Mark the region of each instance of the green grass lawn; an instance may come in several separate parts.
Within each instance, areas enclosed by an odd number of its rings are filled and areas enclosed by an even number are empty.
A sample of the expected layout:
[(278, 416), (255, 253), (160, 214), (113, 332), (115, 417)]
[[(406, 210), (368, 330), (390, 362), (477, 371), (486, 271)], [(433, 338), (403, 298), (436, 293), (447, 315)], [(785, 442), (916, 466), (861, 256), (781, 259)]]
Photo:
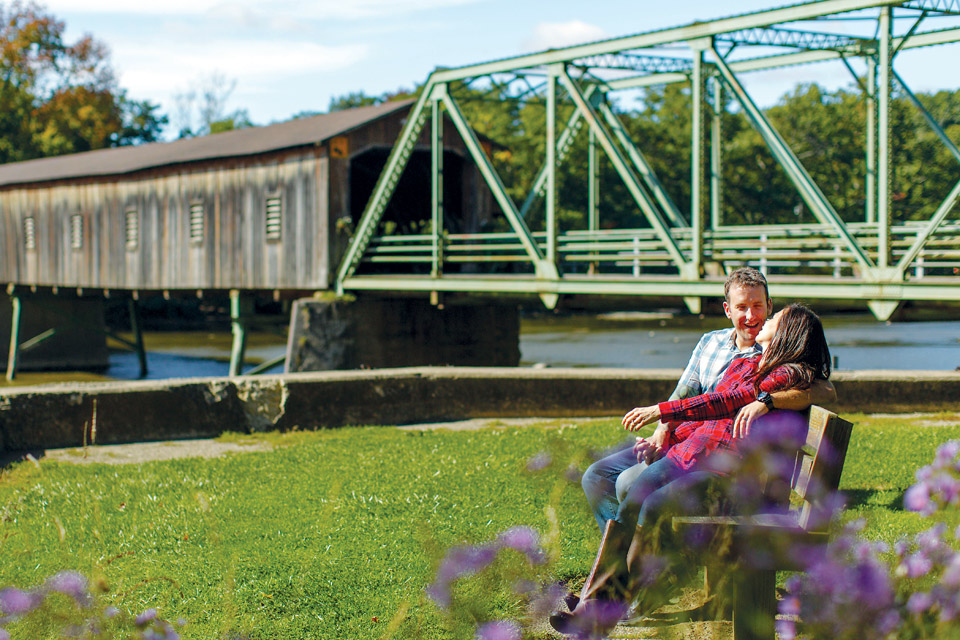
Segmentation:
[[(510, 526), (529, 524), (541, 532), (554, 559), (548, 568), (555, 578), (578, 576), (586, 573), (599, 535), (578, 483), (563, 477), (568, 465), (585, 468), (589, 451), (612, 445), (624, 436), (617, 419), (588, 421), (553, 421), (533, 427), (496, 427), (475, 431), (402, 431), (391, 428), (354, 428), (320, 432), (264, 435), (275, 447), (274, 451), (233, 454), (218, 459), (187, 459), (131, 465), (84, 465), (47, 461), (18, 463), (0, 474), (0, 586), (32, 587), (60, 569), (77, 570), (110, 587), (103, 598), (132, 613), (155, 605), (167, 619), (186, 618), (183, 638), (208, 639), (246, 637), (261, 639), (350, 638), (471, 638), (473, 628), (463, 620), (448, 617), (423, 595), (443, 550), (455, 543), (488, 541)], [(915, 417), (844, 416), (856, 423), (841, 486), (851, 498), (850, 515), (867, 518), (866, 536), (889, 541), (930, 526), (929, 520), (902, 510), (902, 496), (917, 467), (929, 463), (938, 444), (960, 437), (960, 414)], [(520, 616), (520, 606), (509, 590), (481, 580), (465, 580), (458, 595), (472, 608), (503, 616)], [(543, 471), (526, 471), (527, 461), (541, 451), (550, 451), (553, 462)], [(9, 628), (15, 637), (33, 638), (36, 631), (23, 625)], [(505, 557), (500, 568), (507, 571), (519, 558)]]

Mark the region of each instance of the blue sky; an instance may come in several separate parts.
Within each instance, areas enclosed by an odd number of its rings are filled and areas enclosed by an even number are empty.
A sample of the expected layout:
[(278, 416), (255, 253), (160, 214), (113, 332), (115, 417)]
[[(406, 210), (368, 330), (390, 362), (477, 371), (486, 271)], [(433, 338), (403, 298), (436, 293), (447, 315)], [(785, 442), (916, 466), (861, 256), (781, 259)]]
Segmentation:
[[(705, 0), (650, 1), (556, 0), (203, 0), (128, 1), (106, 0), (47, 0), (43, 5), (66, 23), (69, 40), (88, 32), (109, 45), (120, 83), (133, 97), (160, 103), (163, 111), (173, 116), (175, 96), (216, 71), (237, 83), (226, 109), (247, 109), (253, 123), (262, 124), (283, 120), (300, 111), (326, 111), (331, 97), (361, 90), (373, 95), (422, 82), (434, 67), (471, 64), (548, 48), (643, 32), (731, 15), (767, 9), (783, 4), (774, 0), (740, 0), (724, 3)], [(900, 53), (896, 67), (915, 91), (960, 87), (959, 44)], [(818, 81), (832, 88), (851, 84), (850, 74), (840, 65), (813, 65), (753, 74), (744, 79), (759, 104), (770, 105), (798, 82)], [(923, 28), (952, 27), (941, 20)]]

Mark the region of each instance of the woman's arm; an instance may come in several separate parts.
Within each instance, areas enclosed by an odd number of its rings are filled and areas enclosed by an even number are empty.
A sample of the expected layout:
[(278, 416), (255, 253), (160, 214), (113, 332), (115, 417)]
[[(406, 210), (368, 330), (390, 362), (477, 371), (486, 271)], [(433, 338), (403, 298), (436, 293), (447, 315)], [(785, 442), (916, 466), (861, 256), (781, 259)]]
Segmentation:
[[(660, 419), (672, 421), (695, 421), (728, 418), (734, 417), (741, 408), (756, 400), (757, 392), (752, 381), (746, 380), (749, 370), (734, 388), (681, 400), (660, 403), (659, 407)], [(788, 368), (781, 367), (768, 374), (760, 383), (760, 390), (770, 392), (788, 387), (793, 383), (793, 376)]]

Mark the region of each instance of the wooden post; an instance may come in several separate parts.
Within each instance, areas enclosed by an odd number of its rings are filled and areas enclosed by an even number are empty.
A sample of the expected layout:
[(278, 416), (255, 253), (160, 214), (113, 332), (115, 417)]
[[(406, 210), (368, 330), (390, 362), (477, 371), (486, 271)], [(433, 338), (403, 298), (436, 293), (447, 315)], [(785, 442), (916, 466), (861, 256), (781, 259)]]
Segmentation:
[(735, 640), (775, 640), (776, 599), (776, 570), (761, 570), (739, 569), (735, 578), (733, 623)]
[(18, 364), (19, 348), (19, 337), (22, 312), (22, 305), (19, 297), (15, 292), (11, 292), (12, 309), (11, 326), (10, 342), (6, 375), (7, 381), (13, 381), (15, 377)]
[(132, 297), (128, 299), (128, 306), (130, 322), (135, 344), (135, 348), (138, 358), (140, 371), (139, 376), (141, 379), (146, 377), (148, 372), (147, 362), (143, 339), (138, 300)]
[(247, 320), (253, 309), (253, 300), (248, 297), (243, 297), (238, 290), (231, 290), (230, 294), (231, 304), (231, 319), (233, 338), (229, 372), (229, 376), (238, 376), (242, 374), (246, 343), (246, 328)]

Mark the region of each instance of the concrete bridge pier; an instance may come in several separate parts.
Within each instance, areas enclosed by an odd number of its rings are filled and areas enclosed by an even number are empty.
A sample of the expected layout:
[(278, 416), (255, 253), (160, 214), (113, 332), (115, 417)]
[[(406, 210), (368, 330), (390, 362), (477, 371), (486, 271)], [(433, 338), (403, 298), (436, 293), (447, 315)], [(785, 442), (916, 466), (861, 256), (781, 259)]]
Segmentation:
[(368, 300), (345, 297), (334, 299), (309, 298), (297, 300), (292, 307), (285, 372), (440, 365), (471, 366), (518, 366), (520, 358), (519, 341), (520, 328), (518, 308), (504, 304), (478, 304), (432, 305), (427, 299), (403, 298)]

